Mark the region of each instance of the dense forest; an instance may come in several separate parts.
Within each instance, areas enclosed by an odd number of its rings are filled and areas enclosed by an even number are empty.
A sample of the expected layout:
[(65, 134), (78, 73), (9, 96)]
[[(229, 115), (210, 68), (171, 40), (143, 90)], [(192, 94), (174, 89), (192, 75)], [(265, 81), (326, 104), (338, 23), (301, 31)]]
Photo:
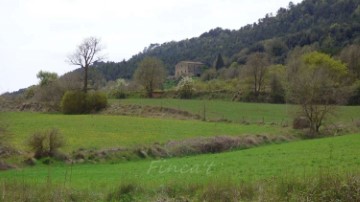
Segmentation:
[(178, 42), (174, 41), (168, 42), (161, 44), (151, 44), (142, 51), (126, 61), (116, 62), (100, 62), (95, 64), (96, 69), (102, 73), (106, 80), (115, 80), (119, 78), (123, 78), (127, 79), (131, 78), (139, 62), (147, 56), (153, 56), (161, 59), (164, 63), (170, 75), (174, 73), (175, 64), (183, 60), (190, 60), (203, 62), (211, 67), (219, 54), (221, 54), (225, 61), (225, 66), (229, 66), (235, 62), (238, 64), (245, 64), (248, 56), (255, 52), (267, 52), (271, 57), (272, 64), (284, 64), (289, 51), (293, 50), (295, 47), (309, 45), (315, 46), (317, 50), (332, 55), (338, 54), (346, 45), (360, 43), (360, 0), (305, 0), (297, 5), (290, 2), (287, 8), (280, 8), (276, 14), (268, 14), (263, 18), (252, 24), (249, 24), (237, 30), (232, 30), (216, 28), (202, 34), (198, 37), (183, 40)]

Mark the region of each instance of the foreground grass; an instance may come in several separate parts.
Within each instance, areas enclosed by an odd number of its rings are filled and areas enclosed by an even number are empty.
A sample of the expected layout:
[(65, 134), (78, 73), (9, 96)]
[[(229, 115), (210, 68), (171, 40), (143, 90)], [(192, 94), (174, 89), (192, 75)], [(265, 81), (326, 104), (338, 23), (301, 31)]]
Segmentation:
[(113, 164), (93, 164), (67, 165), (60, 163), (48, 166), (40, 164), (34, 167), (17, 170), (13, 170), (0, 173), (0, 179), (3, 181), (15, 181), (24, 182), (32, 184), (40, 184), (49, 183), (65, 185), (69, 187), (78, 189), (97, 190), (101, 192), (105, 190), (111, 190), (123, 183), (133, 183), (146, 188), (157, 187), (167, 184), (175, 184), (180, 187), (187, 184), (207, 184), (224, 182), (225, 183), (230, 182), (235, 183), (242, 182), (246, 183), (275, 178), (288, 178), (292, 179), (310, 177), (319, 172), (331, 172), (339, 175), (354, 172), (359, 172), (360, 164), (360, 152), (359, 148), (360, 140), (360, 134), (337, 137), (302, 141), (276, 145), (271, 145), (245, 150), (216, 154), (209, 154), (190, 157), (151, 161), (143, 161)]
[(84, 189), (80, 190), (69, 187), (65, 185), (55, 185), (50, 182), (39, 185), (30, 184), (25, 182), (11, 181), (0, 181), (2, 185), (0, 189), (1, 193), (1, 199), (5, 201), (73, 201), (154, 201), (165, 201), (183, 202), (192, 201), (227, 201), (231, 202), (246, 201), (272, 201), (276, 202), (283, 201), (360, 201), (360, 172), (338, 174), (333, 172), (328, 172), (324, 171), (308, 176), (304, 176), (300, 178), (283, 176), (284, 177), (261, 180), (253, 182), (238, 182), (219, 180), (203, 184), (190, 182), (185, 184), (177, 184), (173, 183), (163, 184), (157, 188), (156, 186), (146, 187), (137, 183), (124, 183), (113, 189), (102, 192), (96, 191), (92, 189)]
[(221, 135), (263, 134), (284, 134), (287, 130), (279, 126), (261, 125), (247, 125), (224, 123), (214, 123), (190, 120), (186, 121), (182, 120), (175, 120), (120, 116), (98, 115), (71, 115), (34, 113), (24, 112), (6, 112), (0, 114), (0, 119), (8, 125), (9, 132), (13, 134), (12, 142), (15, 146), (22, 149), (26, 149), (24, 145), (27, 138), (33, 133), (46, 129), (57, 128), (64, 135), (68, 145), (64, 150), (69, 151), (81, 148), (98, 148), (127, 147), (150, 144), (157, 142), (161, 143), (172, 140), (181, 140), (189, 138), (203, 136), (203, 137)]
[[(292, 118), (298, 109), (296, 106), (288, 104), (277, 104), (255, 103), (246, 103), (215, 100), (191, 100), (169, 99), (124, 99), (122, 100), (111, 100), (110, 103), (133, 104), (140, 105), (159, 106), (178, 109), (188, 111), (195, 114), (198, 114), (203, 117), (205, 107), (205, 115), (207, 119), (221, 119), (225, 118), (234, 122), (239, 122), (243, 121), (254, 122), (264, 121), (268, 123), (278, 123), (287, 122), (291, 123)], [(336, 118), (336, 122), (349, 122), (358, 119), (360, 112), (360, 106), (340, 106)]]

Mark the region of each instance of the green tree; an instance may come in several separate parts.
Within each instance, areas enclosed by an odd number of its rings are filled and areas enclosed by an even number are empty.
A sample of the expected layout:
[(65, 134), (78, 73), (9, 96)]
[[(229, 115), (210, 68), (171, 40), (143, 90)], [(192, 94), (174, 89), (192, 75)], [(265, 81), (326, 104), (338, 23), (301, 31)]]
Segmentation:
[(90, 37), (85, 39), (84, 40), (77, 48), (73, 54), (69, 55), (67, 59), (70, 64), (79, 66), (84, 69), (84, 80), (83, 91), (86, 93), (88, 89), (88, 75), (89, 67), (96, 62), (100, 61), (102, 58), (99, 54), (102, 49), (102, 47), (100, 43), (100, 39), (94, 37)]
[[(57, 110), (59, 104), (62, 97), (64, 93), (64, 89), (60, 86), (59, 81), (58, 75), (55, 73), (53, 73), (45, 71), (41, 71), (37, 73), (37, 78), (40, 79), (39, 86), (39, 87), (28, 88), (27, 95), (28, 98), (32, 98), (32, 101), (40, 103), (46, 103), (47, 106), (52, 108), (53, 110)], [(30, 95), (33, 94), (32, 96)]]
[(221, 54), (218, 54), (218, 55), (215, 61), (214, 66), (216, 69), (217, 70), (218, 70), (224, 67), (225, 66), (223, 58)]
[(323, 124), (324, 119), (331, 113), (335, 112), (337, 104), (344, 102), (345, 95), (343, 79), (347, 74), (347, 66), (340, 61), (333, 59), (327, 54), (316, 52), (312, 52), (304, 55), (300, 58), (301, 62), (297, 64), (302, 65), (294, 70), (288, 70), (292, 72), (288, 87), (288, 94), (291, 101), (301, 106), (301, 115), (307, 118), (310, 124), (310, 134), (314, 136), (319, 133), (319, 129)]
[(58, 79), (58, 77), (57, 73), (55, 73), (44, 71), (43, 72), (42, 70), (38, 72), (37, 77), (37, 78), (41, 80), (40, 81), (39, 85), (42, 86), (46, 86)]
[(152, 57), (145, 57), (140, 63), (133, 76), (136, 82), (142, 86), (143, 86), (146, 92), (147, 97), (151, 98), (154, 90), (159, 87), (160, 87), (163, 82), (165, 81), (166, 75), (166, 71), (164, 65), (162, 61), (156, 58)]

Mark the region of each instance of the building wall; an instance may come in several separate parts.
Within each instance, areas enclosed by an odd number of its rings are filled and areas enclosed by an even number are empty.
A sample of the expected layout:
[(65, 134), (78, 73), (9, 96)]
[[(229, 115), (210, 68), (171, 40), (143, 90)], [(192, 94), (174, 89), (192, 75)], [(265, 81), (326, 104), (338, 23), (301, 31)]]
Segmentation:
[(196, 76), (200, 76), (202, 72), (201, 69), (201, 68), (204, 64), (197, 62), (186, 62), (182, 61), (184, 62), (179, 62), (175, 67), (175, 77), (178, 78), (184, 76), (191, 76), (189, 77)]

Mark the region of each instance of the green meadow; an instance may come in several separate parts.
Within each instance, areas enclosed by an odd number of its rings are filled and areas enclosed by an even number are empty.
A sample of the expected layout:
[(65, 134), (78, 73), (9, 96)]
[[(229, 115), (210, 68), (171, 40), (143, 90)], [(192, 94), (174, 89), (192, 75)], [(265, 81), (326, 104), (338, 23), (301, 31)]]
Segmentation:
[(124, 147), (156, 143), (157, 142), (161, 143), (172, 140), (180, 140), (197, 137), (204, 137), (222, 135), (268, 134), (284, 134), (287, 130), (279, 126), (261, 125), (253, 124), (247, 125), (231, 123), (209, 122), (205, 122), (197, 120), (180, 120), (170, 119), (148, 118), (125, 116), (95, 115), (73, 115), (51, 114), (20, 112), (5, 112), (0, 115), (8, 126), (8, 130), (13, 134), (12, 140), (15, 146), (20, 148), (24, 148), (26, 139), (35, 132), (55, 128), (59, 129), (68, 142), (65, 150), (69, 151), (81, 148), (99, 148)]
[[(178, 109), (186, 111), (203, 116), (205, 108), (205, 112), (206, 118), (214, 120), (224, 118), (236, 122), (246, 121), (251, 122), (258, 122), (263, 121), (267, 123), (280, 123), (286, 121), (290, 123), (294, 115), (296, 115), (298, 108), (297, 106), (289, 104), (277, 104), (255, 103), (250, 103), (236, 102), (217, 100), (191, 100), (169, 99), (124, 99), (122, 100), (111, 100), (110, 103), (131, 104), (146, 106), (159, 106)], [(330, 117), (330, 121), (343, 122), (349, 122), (360, 118), (360, 106), (340, 106), (334, 116)]]
[(44, 165), (39, 165), (32, 168), (19, 169), (0, 173), (1, 180), (24, 180), (31, 183), (46, 183), (49, 177), (53, 183), (68, 184), (72, 187), (86, 189), (107, 189), (115, 187), (124, 182), (132, 182), (141, 184), (147, 186), (160, 186), (164, 184), (175, 182), (180, 184), (195, 183), (206, 183), (214, 181), (221, 181), (246, 182), (280, 177), (285, 176), (298, 178), (315, 175), (322, 171), (335, 171), (341, 173), (360, 171), (360, 152), (359, 148), (360, 140), (360, 134), (349, 135), (312, 140), (299, 141), (290, 143), (270, 145), (251, 149), (215, 154), (208, 154), (182, 158), (160, 159), (151, 161), (147, 160), (137, 162), (133, 162), (114, 164), (84, 164), (78, 165), (56, 164), (48, 166)]
[[(0, 172), (0, 188), (3, 197), (13, 201), (37, 201), (58, 201), (64, 197), (69, 201), (74, 201), (76, 196), (78, 201), (161, 201), (158, 197), (163, 196), (168, 200), (181, 196), (192, 201), (220, 201), (227, 195), (234, 197), (234, 201), (245, 197), (249, 201), (257, 200), (257, 197), (275, 197), (275, 201), (289, 200), (287, 193), (293, 193), (296, 200), (306, 191), (305, 197), (311, 196), (322, 197), (323, 189), (318, 194), (311, 191), (317, 187), (328, 189), (336, 188), (333, 192), (343, 194), (354, 193), (355, 200), (358, 194), (356, 190), (360, 169), (360, 134), (356, 132), (352, 134), (307, 140), (298, 139), (292, 142), (266, 144), (248, 149), (238, 150), (234, 149), (226, 152), (167, 158), (142, 158), (93, 162), (89, 161), (74, 164), (57, 161), (48, 165), (37, 159), (35, 166), (20, 165), (15, 169)], [(101, 114), (79, 115), (65, 115), (57, 113), (6, 112), (0, 113), (0, 120), (11, 135), (10, 143), (16, 148), (26, 153), (30, 150), (26, 145), (27, 139), (36, 132), (57, 128), (65, 138), (66, 146), (61, 150), (67, 154), (79, 149), (102, 149), (124, 147), (133, 148), (178, 140), (183, 140), (202, 137), (256, 135), (261, 134), (274, 135), (296, 135), (302, 133), (291, 128), (291, 118), (296, 109), (294, 105), (253, 104), (222, 101), (185, 100), (167, 99), (127, 99), (125, 100), (111, 100), (112, 105), (116, 103), (149, 106), (160, 106), (188, 111), (195, 114), (204, 113), (204, 104), (208, 121), (194, 120), (179, 120), (172, 118), (158, 118), (134, 116), (121, 116)], [(327, 123), (351, 124), (355, 129), (360, 113), (360, 107), (347, 107), (339, 107), (336, 117), (329, 119)], [(212, 122), (211, 119), (226, 119), (232, 122)], [(341, 186), (351, 187), (345, 193)], [(289, 122), (287, 128), (279, 123)], [(332, 183), (339, 183), (340, 188), (336, 186)], [(328, 192), (325, 196), (333, 198)], [(314, 201), (323, 200), (315, 197)], [(258, 192), (262, 188), (265, 192)]]

